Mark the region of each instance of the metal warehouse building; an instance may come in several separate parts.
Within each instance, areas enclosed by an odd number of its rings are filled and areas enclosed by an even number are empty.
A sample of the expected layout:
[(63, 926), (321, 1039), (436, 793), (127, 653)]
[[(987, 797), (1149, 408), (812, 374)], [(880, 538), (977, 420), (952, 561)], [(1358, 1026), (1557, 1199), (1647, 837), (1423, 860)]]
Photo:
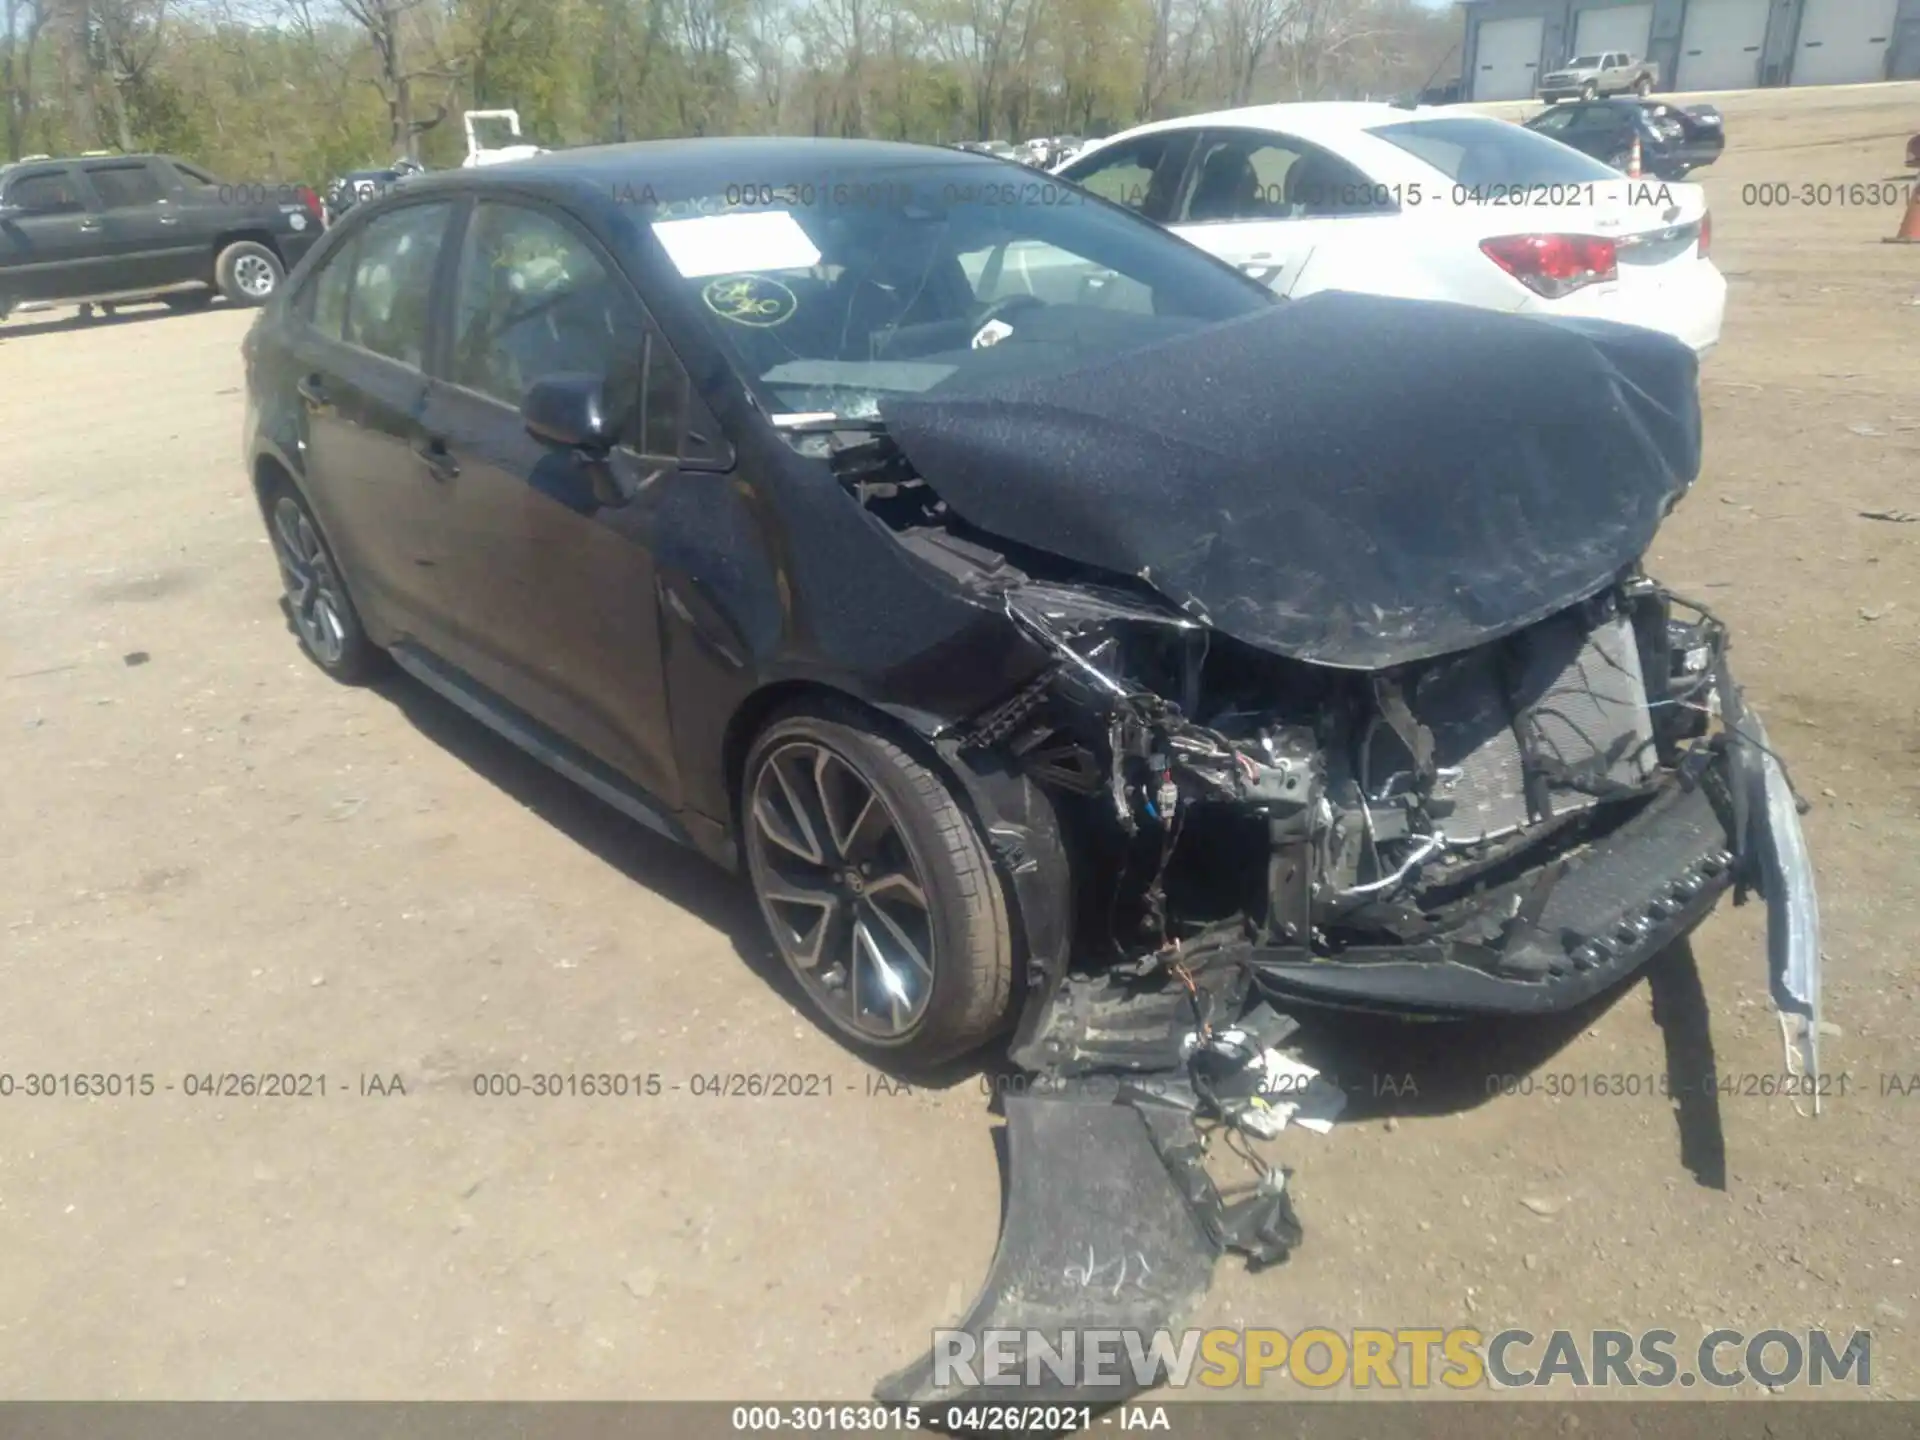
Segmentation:
[(1642, 56), (1659, 66), (1663, 89), (1682, 92), (1787, 85), (1839, 84), (1920, 77), (1920, 0), (1467, 0), (1463, 97), (1482, 101), (1531, 98), (1539, 77), (1577, 54), (1614, 50)]

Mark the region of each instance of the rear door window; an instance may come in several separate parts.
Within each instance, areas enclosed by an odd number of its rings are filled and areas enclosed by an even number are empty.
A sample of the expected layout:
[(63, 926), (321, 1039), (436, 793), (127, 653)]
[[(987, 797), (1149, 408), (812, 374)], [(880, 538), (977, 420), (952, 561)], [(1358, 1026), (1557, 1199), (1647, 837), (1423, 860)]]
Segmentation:
[(1182, 207), (1181, 220), (1187, 223), (1297, 219), (1383, 212), (1393, 208), (1382, 189), (1377, 189), (1351, 164), (1297, 138), (1261, 131), (1208, 131), (1203, 142), (1196, 177)]
[(349, 343), (417, 369), (424, 365), (433, 277), (451, 206), (447, 201), (407, 206), (380, 216), (365, 226), (357, 238), (342, 338)]
[(112, 209), (145, 206), (163, 199), (164, 188), (154, 168), (144, 161), (87, 166), (86, 173), (104, 208)]
[(1615, 134), (1624, 134), (1632, 125), (1631, 119), (1615, 107), (1607, 105), (1584, 106), (1569, 126), (1567, 134), (1583, 136), (1605, 136)]
[(359, 236), (354, 236), (328, 258), (307, 284), (302, 295), (296, 303), (311, 324), (328, 339), (341, 340), (344, 336), (345, 322)]

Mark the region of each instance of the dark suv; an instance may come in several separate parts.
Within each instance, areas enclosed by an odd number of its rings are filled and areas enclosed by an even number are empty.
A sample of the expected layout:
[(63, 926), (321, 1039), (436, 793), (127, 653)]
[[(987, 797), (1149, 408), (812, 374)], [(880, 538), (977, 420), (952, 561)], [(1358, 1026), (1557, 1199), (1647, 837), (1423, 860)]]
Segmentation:
[(319, 198), (307, 187), (224, 183), (195, 165), (158, 155), (114, 155), (66, 159), (40, 158), (0, 167), (0, 320), (23, 302), (111, 304), (158, 299), (179, 310), (204, 306), (216, 291), (237, 304), (257, 304), (267, 299), (325, 228)]

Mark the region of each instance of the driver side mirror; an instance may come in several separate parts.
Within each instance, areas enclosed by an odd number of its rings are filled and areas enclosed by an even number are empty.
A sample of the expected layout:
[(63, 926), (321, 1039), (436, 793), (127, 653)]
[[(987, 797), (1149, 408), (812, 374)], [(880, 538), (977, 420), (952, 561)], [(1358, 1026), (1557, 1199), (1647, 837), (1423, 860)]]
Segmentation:
[(611, 414), (605, 381), (600, 375), (584, 372), (561, 372), (536, 379), (522, 397), (521, 414), (528, 432), (545, 443), (582, 452), (591, 457), (602, 457), (612, 450), (619, 437), (621, 418)]

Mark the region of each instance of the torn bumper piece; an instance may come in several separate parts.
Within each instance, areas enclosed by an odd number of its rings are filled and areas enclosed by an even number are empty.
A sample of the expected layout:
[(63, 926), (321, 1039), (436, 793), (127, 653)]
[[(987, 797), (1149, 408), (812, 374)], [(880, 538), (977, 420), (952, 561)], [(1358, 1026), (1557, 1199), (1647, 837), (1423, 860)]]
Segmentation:
[[(1810, 1077), (1819, 1076), (1818, 1045), (1821, 1010), (1821, 960), (1818, 903), (1811, 858), (1800, 822), (1800, 806), (1758, 715), (1747, 709), (1739, 716), (1736, 743), (1749, 791), (1749, 865), (1768, 907), (1767, 940), (1771, 997), (1780, 1018), (1789, 1072)], [(1819, 1114), (1821, 1085), (1810, 1084), (1814, 1113)]]
[(1268, 1264), (1284, 1258), (1301, 1237), (1282, 1178), (1251, 1196), (1228, 1205), (1204, 1169), (1189, 1101), (1176, 1082), (1143, 1084), (1125, 1080), (1072, 1086), (1058, 1096), (1011, 1095), (1006, 1098), (1006, 1201), (1000, 1240), (984, 1287), (955, 1330), (940, 1336), (930, 1354), (881, 1381), (873, 1393), (880, 1401), (925, 1407), (1018, 1401), (1113, 1405), (1160, 1382), (1145, 1343), (1156, 1331), (1182, 1326), (1210, 1285), (1215, 1260), (1230, 1247)]

